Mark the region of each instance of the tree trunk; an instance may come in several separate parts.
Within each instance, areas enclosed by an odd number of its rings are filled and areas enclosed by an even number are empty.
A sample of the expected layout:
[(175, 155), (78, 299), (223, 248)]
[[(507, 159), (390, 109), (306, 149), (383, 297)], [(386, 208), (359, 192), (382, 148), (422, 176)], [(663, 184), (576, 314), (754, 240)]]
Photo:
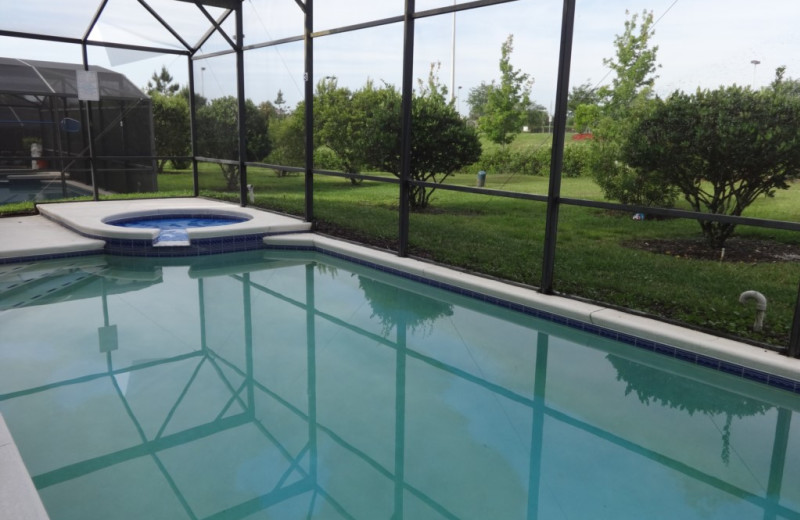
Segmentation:
[(700, 221), (700, 225), (707, 243), (710, 248), (717, 250), (723, 248), (727, 239), (732, 235), (735, 229), (735, 225), (736, 224), (706, 221)]

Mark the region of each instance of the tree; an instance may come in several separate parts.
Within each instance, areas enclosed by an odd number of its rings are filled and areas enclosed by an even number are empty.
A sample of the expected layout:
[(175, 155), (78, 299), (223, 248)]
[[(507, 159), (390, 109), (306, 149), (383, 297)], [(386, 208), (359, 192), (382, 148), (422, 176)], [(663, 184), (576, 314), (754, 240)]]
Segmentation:
[(546, 132), (550, 131), (549, 127), (550, 121), (550, 116), (547, 108), (542, 105), (535, 102), (532, 102), (525, 110), (524, 125), (528, 127), (531, 132)]
[(501, 58), (499, 64), (501, 75), (499, 86), (492, 83), (488, 93), (484, 114), (478, 119), (478, 127), (483, 134), (493, 142), (503, 145), (510, 144), (521, 130), (525, 122), (525, 110), (531, 103), (529, 98), (532, 82), (528, 74), (515, 69), (510, 62), (510, 58), (513, 51), (513, 35), (509, 35), (506, 40), (501, 46)]
[(676, 198), (675, 189), (661, 178), (638, 170), (621, 160), (621, 146), (640, 117), (648, 113), (653, 96), (652, 88), (656, 78), (658, 47), (649, 45), (652, 34), (653, 17), (652, 12), (643, 11), (640, 24), (638, 15), (626, 12), (630, 17), (626, 20), (624, 33), (615, 37), (615, 58), (604, 59), (604, 64), (615, 73), (610, 86), (603, 86), (597, 91), (601, 100), (599, 113), (585, 112), (581, 114), (581, 123), (593, 124), (587, 119), (597, 116), (593, 129), (594, 138), (590, 146), (588, 168), (607, 199), (615, 199), (621, 202), (649, 206), (672, 206)]
[(178, 93), (180, 86), (174, 82), (173, 78), (165, 66), (162, 66), (160, 73), (154, 72), (145, 89), (148, 95), (151, 95), (156, 92), (169, 96)]
[(574, 127), (580, 132), (586, 132), (591, 131), (599, 117), (599, 110), (600, 96), (596, 88), (593, 87), (590, 80), (580, 85), (573, 86), (569, 94), (568, 101), (568, 124)]
[(580, 105), (598, 105), (600, 102), (600, 96), (596, 88), (593, 87), (590, 81), (588, 81), (580, 85), (573, 86), (568, 97), (568, 111), (570, 115), (574, 115)]
[[(197, 109), (208, 104), (208, 99), (201, 95), (196, 92), (195, 91), (194, 96), (196, 106), (196, 110)], [(184, 98), (188, 104), (190, 100), (190, 95), (188, 86), (184, 86), (178, 91), (178, 95)]]
[[(412, 121), (411, 140), (410, 176), (413, 180), (440, 184), (450, 175), (461, 168), (478, 160), (481, 154), (480, 140), (474, 128), (465, 124), (455, 108), (454, 103), (446, 101), (447, 91), (440, 83), (436, 74), (438, 68), (432, 66), (427, 82), (421, 82), (412, 99), (411, 114)], [(367, 161), (383, 171), (391, 172), (400, 178), (401, 172), (400, 128), (401, 98), (399, 92), (389, 86), (370, 93), (363, 101), (363, 105), (372, 107), (365, 144), (369, 153)], [(411, 208), (416, 210), (427, 208), (435, 188), (412, 184), (409, 196)]]
[[(657, 101), (653, 109), (638, 121), (621, 149), (623, 160), (633, 167), (657, 176), (677, 187), (695, 211), (738, 216), (760, 195), (772, 196), (776, 189), (788, 189), (788, 181), (800, 178), (800, 134), (797, 130), (797, 123), (800, 119), (800, 98), (770, 88), (756, 93), (748, 88), (733, 86), (710, 91), (699, 90), (692, 95), (677, 91), (664, 101)], [(698, 220), (709, 247), (722, 248), (735, 229), (734, 223)]]
[(596, 126), (601, 116), (601, 110), (599, 105), (593, 104), (579, 104), (576, 109), (573, 116), (573, 126), (581, 133), (591, 132)]
[[(371, 81), (355, 92), (338, 86), (335, 78), (327, 78), (318, 83), (315, 101), (315, 146), (328, 148), (337, 154), (343, 170), (350, 173), (357, 173), (369, 169), (390, 172), (399, 177), (401, 173), (401, 152), (400, 148), (402, 96), (392, 85), (377, 85)], [(434, 64), (425, 83), (420, 81), (412, 100), (412, 133), (410, 174), (412, 179), (427, 182), (440, 183), (457, 170), (478, 160), (481, 152), (480, 142), (474, 129), (466, 125), (456, 110), (453, 102), (447, 102), (447, 90), (437, 78), (438, 65)], [(413, 185), (410, 189), (410, 203), (413, 210), (427, 207), (435, 188)]]
[[(315, 130), (314, 135), (315, 147), (325, 146), (336, 154), (341, 168), (345, 173), (357, 173), (362, 171), (365, 165), (364, 155), (366, 151), (363, 146), (364, 128), (367, 123), (367, 118), (363, 111), (356, 110), (354, 106), (354, 94), (348, 88), (339, 87), (336, 77), (327, 77), (319, 81), (316, 88), (314, 104), (314, 116)], [(367, 89), (372, 89), (372, 84), (368, 82)], [(350, 180), (355, 183), (355, 179)]]
[[(228, 96), (215, 99), (197, 110), (198, 147), (200, 154), (219, 159), (239, 160), (238, 100), (234, 97)], [(269, 154), (270, 144), (268, 133), (268, 121), (249, 98), (245, 103), (245, 134), (247, 155), (244, 159), (250, 161), (260, 161)], [(237, 165), (219, 164), (226, 181), (226, 189), (233, 190), (238, 188), (239, 174)]]
[[(462, 120), (452, 103), (447, 103), (443, 97), (429, 94), (415, 97), (412, 107), (412, 123), (410, 173), (412, 179), (425, 182), (442, 183), (451, 174), (465, 166), (476, 162), (481, 157), (481, 145), (476, 131)], [(429, 199), (436, 189), (412, 184), (410, 188), (410, 202), (412, 209), (425, 209), (429, 204)], [(399, 163), (393, 171), (399, 172)], [(392, 156), (399, 158), (399, 154)]]
[[(624, 23), (625, 29), (622, 35), (616, 35), (614, 42), (615, 50), (615, 58), (604, 59), (603, 63), (615, 73), (611, 86), (603, 86), (597, 91), (608, 115), (615, 119), (626, 114), (631, 104), (638, 98), (651, 98), (653, 86), (657, 77), (654, 72), (661, 66), (656, 63), (658, 46), (650, 46), (650, 39), (653, 35), (652, 27), (654, 20), (652, 12), (642, 11), (641, 24), (638, 24), (639, 16), (635, 13)], [(631, 14), (626, 10), (626, 15)]]
[[(269, 128), (270, 141), (272, 145), (272, 149), (265, 162), (273, 164), (300, 167), (305, 166), (305, 102), (300, 102), (295, 109), (283, 117), (270, 121)], [(282, 176), (286, 175), (286, 170), (279, 170), (278, 175)]]
[[(152, 104), (153, 114), (154, 137), (156, 148), (156, 154), (163, 156), (188, 156), (190, 149), (190, 131), (189, 108), (185, 98), (175, 95), (166, 95), (154, 90), (150, 95)], [(173, 159), (172, 161), (176, 168), (187, 168), (186, 160)], [(158, 173), (162, 173), (168, 159), (159, 159), (157, 163)]]
[[(162, 66), (161, 72), (154, 72), (146, 87), (146, 91), (151, 98), (153, 113), (154, 137), (156, 148), (158, 155), (173, 156), (185, 156), (189, 154), (190, 146), (190, 124), (188, 100), (179, 96), (180, 85), (176, 84), (166, 67)], [(172, 164), (177, 168), (184, 168), (188, 166), (186, 160), (174, 159)], [(168, 159), (158, 159), (157, 164), (157, 172), (161, 174)]]
[(786, 66), (781, 66), (776, 69), (775, 78), (771, 84), (770, 88), (774, 91), (793, 96), (800, 96), (800, 79), (785, 78)]
[(279, 89), (277, 93), (276, 98), (274, 102), (274, 106), (276, 107), (278, 117), (282, 117), (285, 116), (287, 112), (285, 105), (287, 105), (283, 95), (282, 90)]
[(470, 89), (467, 99), (467, 103), (470, 108), (468, 119), (473, 122), (477, 122), (486, 112), (486, 106), (488, 102), (489, 92), (492, 88), (492, 85), (483, 82), (478, 86)]

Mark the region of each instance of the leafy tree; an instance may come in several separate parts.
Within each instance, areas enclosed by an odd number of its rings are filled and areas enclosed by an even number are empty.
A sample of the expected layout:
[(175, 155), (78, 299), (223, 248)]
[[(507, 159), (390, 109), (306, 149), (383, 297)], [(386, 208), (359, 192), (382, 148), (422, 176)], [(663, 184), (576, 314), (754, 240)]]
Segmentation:
[[(194, 96), (196, 107), (197, 108), (204, 106), (208, 104), (208, 100), (203, 96), (195, 92)], [(178, 95), (184, 98), (188, 104), (190, 99), (190, 95), (188, 86), (184, 86), (179, 90)]]
[[(475, 162), (481, 157), (481, 145), (476, 131), (464, 123), (452, 103), (447, 103), (443, 97), (429, 94), (415, 97), (412, 107), (412, 123), (410, 175), (412, 179), (425, 182), (442, 183), (451, 174), (465, 166)], [(426, 208), (435, 189), (422, 186), (410, 186), (410, 203), (413, 210)], [(399, 172), (399, 166), (395, 171)]]
[[(440, 84), (436, 74), (436, 69), (432, 67), (427, 83), (420, 82), (418, 91), (414, 93), (411, 110), (412, 114), (410, 172), (411, 179), (418, 181), (440, 183), (457, 170), (478, 160), (481, 154), (481, 145), (476, 131), (462, 120), (453, 103), (446, 101), (447, 89)], [(393, 172), (398, 178), (401, 174), (400, 125), (401, 96), (399, 92), (389, 86), (370, 92), (364, 104), (374, 107), (369, 120), (367, 137), (368, 162), (383, 171)], [(423, 209), (427, 207), (435, 188), (414, 185), (410, 187), (410, 204), (412, 209)]]
[[(691, 95), (677, 91), (664, 101), (656, 101), (653, 109), (638, 121), (621, 149), (623, 160), (630, 165), (677, 187), (695, 211), (738, 216), (761, 195), (772, 196), (776, 189), (789, 189), (788, 181), (800, 178), (800, 133), (796, 130), (800, 116), (800, 98), (770, 88), (756, 93), (748, 88), (733, 86), (710, 91), (699, 90)], [(735, 223), (698, 221), (709, 245), (720, 249), (735, 230)]]
[[(151, 95), (153, 114), (154, 137), (157, 154), (168, 156), (188, 156), (190, 149), (190, 131), (189, 108), (185, 98), (175, 95), (166, 95), (154, 90)], [(172, 159), (172, 161), (176, 168), (183, 168), (188, 167), (185, 160)], [(157, 163), (158, 173), (162, 173), (168, 159), (159, 159)]]
[[(267, 163), (282, 165), (301, 167), (305, 165), (305, 102), (300, 102), (295, 109), (282, 118), (270, 120), (269, 129), (270, 141), (273, 145), (272, 150), (266, 160)], [(277, 175), (282, 176), (286, 175), (286, 170), (279, 170)]]
[(492, 84), (489, 90), (484, 113), (478, 120), (478, 129), (494, 143), (505, 145), (513, 141), (525, 123), (525, 110), (531, 103), (529, 98), (532, 82), (528, 74), (515, 69), (510, 62), (510, 58), (513, 51), (513, 35), (509, 35), (506, 40), (501, 46), (501, 58), (499, 64), (501, 76), (499, 85)]
[(625, 13), (631, 17), (625, 21), (625, 29), (622, 35), (616, 35), (614, 42), (615, 58), (604, 59), (603, 63), (615, 73), (611, 86), (603, 86), (597, 92), (603, 102), (606, 113), (616, 119), (627, 114), (630, 106), (639, 97), (651, 98), (653, 86), (657, 77), (654, 72), (660, 67), (656, 62), (658, 46), (650, 46), (650, 38), (654, 35), (652, 28), (654, 21), (652, 12), (643, 11), (640, 25), (638, 14)]
[(282, 90), (279, 89), (274, 102), (274, 105), (276, 108), (278, 116), (281, 117), (285, 116), (287, 112), (286, 106), (286, 102), (283, 95)]
[(786, 66), (781, 66), (776, 69), (775, 78), (771, 84), (770, 88), (774, 91), (793, 96), (797, 96), (800, 97), (800, 79), (785, 78)]
[(178, 93), (180, 86), (174, 82), (173, 78), (165, 66), (162, 66), (160, 73), (154, 72), (145, 89), (148, 95), (151, 95), (156, 92), (169, 96)]
[(550, 121), (549, 118), (549, 113), (544, 106), (535, 102), (532, 102), (525, 110), (525, 114), (524, 125), (528, 127), (532, 131), (547, 132)]
[(649, 105), (653, 97), (652, 88), (656, 78), (658, 47), (649, 45), (652, 36), (653, 12), (643, 11), (640, 23), (638, 14), (626, 12), (629, 16), (625, 23), (625, 30), (614, 38), (615, 58), (604, 59), (604, 64), (610, 68), (615, 75), (610, 86), (601, 87), (598, 91), (601, 101), (599, 113), (586, 112), (581, 115), (581, 122), (591, 124), (589, 118), (597, 116), (593, 129), (594, 137), (588, 162), (590, 171), (608, 199), (615, 199), (622, 202), (650, 206), (672, 206), (676, 198), (675, 189), (658, 176), (640, 171), (621, 160), (621, 146), (639, 119), (650, 110)]
[[(201, 155), (207, 155), (214, 158), (237, 160), (239, 148), (238, 131), (238, 100), (234, 97), (228, 96), (215, 99), (197, 110), (198, 147)], [(270, 143), (268, 135), (268, 121), (249, 98), (245, 104), (245, 132), (247, 157), (245, 159), (249, 161), (261, 161), (270, 152)], [(227, 189), (234, 190), (238, 188), (239, 177), (238, 166), (221, 164), (220, 167), (227, 184)]]
[(579, 131), (584, 133), (592, 131), (595, 127), (601, 116), (601, 109), (599, 105), (593, 104), (581, 104), (576, 107), (573, 119), (573, 125)]
[(365, 86), (354, 94), (352, 102), (352, 109), (355, 114), (359, 114), (361, 123), (353, 126), (355, 139), (359, 143), (363, 164), (367, 167), (378, 170), (399, 174), (400, 138), (401, 133), (400, 120), (402, 100), (401, 94), (392, 86), (385, 84), (380, 87), (369, 81)]
[[(355, 92), (338, 86), (335, 78), (327, 78), (318, 83), (315, 101), (315, 146), (324, 146), (334, 151), (340, 159), (343, 171), (355, 173), (370, 169), (390, 172), (400, 177), (401, 94), (391, 85), (378, 86), (372, 80)], [(415, 180), (440, 183), (455, 171), (478, 160), (480, 156), (480, 142), (474, 129), (466, 125), (456, 110), (453, 102), (446, 102), (447, 90), (436, 77), (438, 66), (433, 64), (427, 82), (420, 82), (412, 102), (411, 178)], [(413, 209), (426, 208), (435, 189), (413, 185), (410, 189), (410, 203)]]
[(592, 86), (591, 82), (588, 81), (580, 85), (573, 86), (569, 94), (568, 101), (568, 124), (576, 128), (577, 131), (584, 132), (590, 131), (599, 117), (599, 112), (600, 96), (597, 89)]
[(479, 86), (470, 89), (467, 99), (467, 103), (470, 108), (469, 115), (469, 120), (475, 122), (476, 122), (486, 114), (486, 108), (488, 101), (489, 93), (493, 86), (482, 81)]
[[(328, 77), (321, 80), (317, 85), (314, 104), (315, 146), (326, 146), (338, 156), (341, 168), (345, 173), (358, 173), (365, 167), (363, 142), (364, 130), (367, 120), (366, 115), (355, 110), (354, 103), (354, 94), (347, 88), (339, 87), (336, 77)], [(372, 88), (370, 84), (365, 88)]]
[(580, 85), (573, 86), (568, 97), (568, 110), (571, 115), (574, 115), (580, 105), (598, 105), (600, 102), (600, 96), (596, 88), (592, 87), (592, 82), (588, 81)]

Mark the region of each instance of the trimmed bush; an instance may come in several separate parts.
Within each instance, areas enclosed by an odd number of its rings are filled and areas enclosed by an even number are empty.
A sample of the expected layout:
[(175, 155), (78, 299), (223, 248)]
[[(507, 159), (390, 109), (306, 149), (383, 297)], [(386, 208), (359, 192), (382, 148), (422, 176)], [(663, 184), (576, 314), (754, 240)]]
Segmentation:
[(580, 144), (565, 145), (563, 160), (562, 171), (562, 177), (580, 177), (588, 166), (589, 150), (587, 146)]

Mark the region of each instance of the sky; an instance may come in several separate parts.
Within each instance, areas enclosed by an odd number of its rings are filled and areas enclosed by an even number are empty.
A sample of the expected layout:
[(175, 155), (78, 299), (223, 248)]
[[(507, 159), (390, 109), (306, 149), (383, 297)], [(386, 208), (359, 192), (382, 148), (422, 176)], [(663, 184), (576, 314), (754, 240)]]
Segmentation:
[[(588, 83), (593, 87), (609, 83), (613, 77), (602, 60), (614, 57), (614, 37), (622, 32), (627, 16), (652, 10), (656, 22), (650, 44), (658, 46), (656, 92), (663, 97), (676, 90), (690, 91), (733, 84), (761, 87), (770, 83), (778, 66), (787, 66), (787, 76), (800, 78), (800, 0), (577, 0), (570, 86)], [(453, 91), (459, 110), (466, 113), (468, 92), (482, 82), (498, 81), (501, 44), (513, 34), (512, 65), (533, 78), (532, 98), (552, 114), (555, 97), (562, 10), (561, 0), (520, 0), (511, 3), (420, 19), (415, 24), (414, 78), (425, 79), (436, 62), (438, 79)], [(319, 37), (315, 41), (314, 78), (335, 77), (340, 84), (357, 90), (369, 80), (401, 86), (403, 26), (397, 23), (355, 32)], [(297, 42), (246, 52), (246, 96), (257, 102), (275, 100), (279, 90), (290, 107), (303, 98), (303, 45)], [(81, 37), (100, 0), (0, 0), (0, 29)], [(109, 0), (100, 22), (94, 28), (90, 38), (180, 48), (180, 43), (150, 16), (135, 0)], [(245, 0), (244, 33), (246, 45), (302, 35), (303, 15), (294, 0)], [(144, 87), (153, 73), (165, 65), (178, 83), (188, 83), (188, 61), (180, 56), (90, 48), (89, 62), (126, 74), (137, 86)], [(319, 31), (402, 15), (404, 0), (315, 0), (315, 31)], [(231, 56), (200, 60), (195, 63), (196, 90), (208, 98), (235, 94), (235, 62)], [(81, 62), (80, 46), (0, 37), (0, 56), (28, 59)], [(192, 44), (205, 29), (206, 21), (191, 4), (166, 0), (147, 0)], [(453, 5), (453, 0), (416, 0), (417, 11)], [(216, 36), (202, 49), (201, 54), (224, 49), (226, 43)], [(226, 24), (228, 33), (236, 33), (232, 23)]]

